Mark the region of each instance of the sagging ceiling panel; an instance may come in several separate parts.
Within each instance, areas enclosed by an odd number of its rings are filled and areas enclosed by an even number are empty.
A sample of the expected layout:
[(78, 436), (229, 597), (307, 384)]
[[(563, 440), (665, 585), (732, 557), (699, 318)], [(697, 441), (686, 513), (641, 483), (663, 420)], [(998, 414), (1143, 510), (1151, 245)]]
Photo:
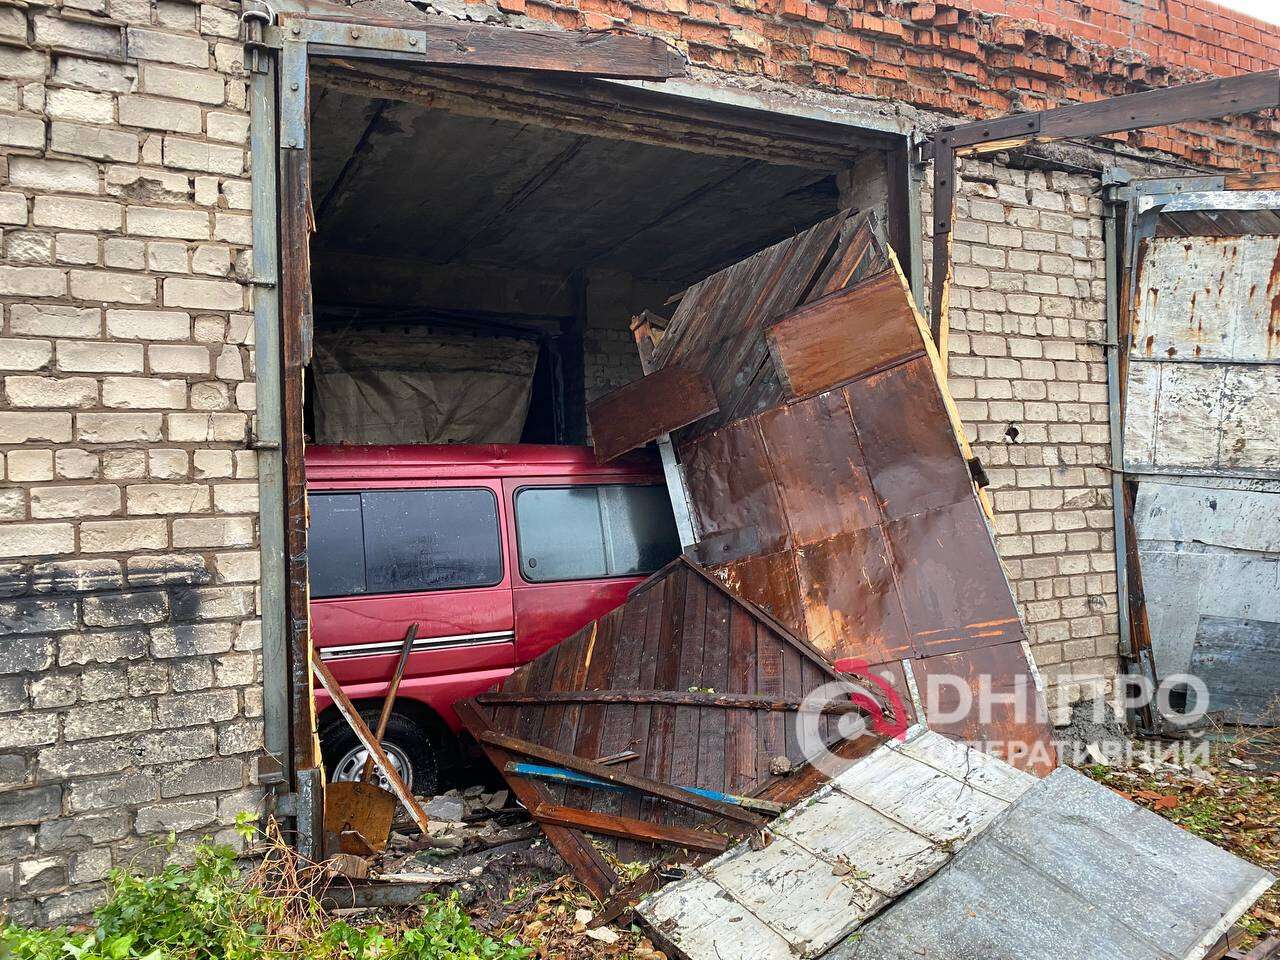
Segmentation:
[[(673, 433), (697, 527), (694, 555), (737, 594), (762, 607), (833, 661), (907, 665), (924, 682), (949, 674), (978, 696), (984, 684), (1004, 698), (939, 726), (950, 734), (986, 741), (1021, 756), (1015, 762), (1043, 774), (1055, 765), (1040, 692), (1024, 646), (1025, 635), (984, 514), (984, 502), (971, 480), (962, 424), (940, 381), (936, 355), (895, 260), (880, 239), (871, 217), (841, 214), (689, 287), (665, 331), (645, 317), (636, 326), (643, 364), (650, 376), (672, 364), (707, 375), (719, 411)], [(610, 437), (607, 398), (590, 409), (593, 437)]]
[(578, 134), (532, 123), (457, 114), (415, 103), (365, 97), (326, 86), (320, 76), (312, 110), (314, 193), (317, 213), (316, 248), (423, 260), (437, 264), (480, 263), (559, 274), (595, 267), (620, 270), (637, 277), (687, 282), (830, 214), (838, 202), (834, 171)]

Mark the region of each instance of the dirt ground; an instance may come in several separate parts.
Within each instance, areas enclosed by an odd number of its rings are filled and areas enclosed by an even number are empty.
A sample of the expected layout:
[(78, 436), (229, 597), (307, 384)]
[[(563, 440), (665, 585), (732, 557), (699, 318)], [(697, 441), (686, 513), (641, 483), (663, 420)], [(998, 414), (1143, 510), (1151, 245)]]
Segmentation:
[[(452, 852), (419, 848), (408, 835), (396, 837), (378, 872), (429, 881), (441, 891), (456, 890), (476, 925), (491, 933), (513, 937), (545, 960), (596, 960), (666, 960), (638, 928), (613, 925), (595, 931), (588, 926), (598, 905), (570, 875), (562, 861), (521, 809), (505, 798), (471, 788), (465, 801), (468, 823), (454, 825), (460, 848)], [(1123, 760), (1080, 765), (1079, 769), (1097, 781), (1201, 837), (1271, 871), (1280, 873), (1280, 731), (1218, 730), (1210, 740), (1179, 744), (1135, 741)], [(1280, 884), (1261, 898), (1241, 921), (1249, 934), (1244, 946), (1280, 931)], [(1187, 746), (1205, 748), (1188, 760)]]

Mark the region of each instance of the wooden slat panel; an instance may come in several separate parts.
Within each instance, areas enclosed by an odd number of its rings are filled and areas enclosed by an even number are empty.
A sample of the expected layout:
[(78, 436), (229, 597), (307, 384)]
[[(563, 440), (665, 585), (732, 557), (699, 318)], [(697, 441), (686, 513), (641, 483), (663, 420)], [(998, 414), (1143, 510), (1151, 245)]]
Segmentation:
[(840, 244), (806, 298), (806, 302), (814, 301), (859, 282), (866, 277), (878, 272), (887, 266), (887, 259), (879, 247), (874, 234), (876, 222), (873, 214), (869, 212), (852, 217), (841, 226)]
[[(675, 685), (675, 693), (697, 689), (701, 686), (707, 606), (709, 598), (707, 584), (701, 578), (689, 576), (686, 591), (683, 639), (679, 652), (679, 669)], [(677, 785), (696, 785), (701, 717), (708, 711), (692, 706), (676, 708), (675, 717), (673, 752), (669, 781)]]
[[(756, 715), (745, 711), (732, 711), (727, 719), (725, 789), (732, 793), (743, 793), (749, 790), (756, 773)], [(730, 621), (728, 689), (737, 692), (748, 692), (755, 681), (755, 656), (757, 623), (739, 608), (733, 608)]]
[(717, 412), (719, 407), (709, 381), (704, 373), (678, 365), (670, 365), (607, 394), (588, 405), (587, 414), (597, 462), (604, 463), (670, 432)]
[(804, 306), (775, 321), (766, 331), (767, 344), (784, 384), (795, 397), (811, 396), (835, 385), (894, 364), (924, 352), (920, 334), (895, 272), (890, 269), (859, 285), (838, 292)]
[[(729, 628), (732, 606), (726, 595), (718, 591), (709, 591), (705, 623), (701, 685), (719, 691), (726, 690), (729, 682)], [(701, 717), (697, 767), (699, 784), (715, 789), (714, 784), (719, 784), (719, 790), (725, 787), (727, 718), (724, 711), (712, 711)]]

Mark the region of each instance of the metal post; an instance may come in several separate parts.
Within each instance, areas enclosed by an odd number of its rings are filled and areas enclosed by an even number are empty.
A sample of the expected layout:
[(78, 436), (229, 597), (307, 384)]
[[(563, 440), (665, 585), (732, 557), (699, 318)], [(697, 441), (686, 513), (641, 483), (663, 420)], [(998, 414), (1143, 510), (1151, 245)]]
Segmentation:
[[(256, 396), (254, 447), (257, 453), (259, 500), (260, 598), (262, 617), (263, 711), (265, 749), (277, 759), (281, 773), (289, 767), (288, 671), (285, 644), (285, 585), (283, 472), (281, 458), (281, 427), (278, 264), (276, 98), (275, 58), (272, 52), (255, 45), (263, 27), (252, 22), (246, 10), (247, 43), (251, 69), (250, 94), (251, 191), (255, 322), (254, 345)], [(268, 13), (256, 19), (270, 19)]]

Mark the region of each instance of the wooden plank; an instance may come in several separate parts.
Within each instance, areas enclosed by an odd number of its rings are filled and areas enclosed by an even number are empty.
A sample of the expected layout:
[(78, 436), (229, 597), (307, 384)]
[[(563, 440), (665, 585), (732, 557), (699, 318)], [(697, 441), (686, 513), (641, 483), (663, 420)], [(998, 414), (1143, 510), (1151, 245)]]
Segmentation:
[[(607, 690), (555, 690), (521, 693), (494, 692), (479, 694), (475, 698), (478, 703), (490, 705), (536, 704), (646, 704), (782, 712), (794, 712), (800, 708), (801, 700), (748, 694), (634, 689), (611, 689)], [(822, 705), (822, 713), (843, 714), (866, 711), (856, 704), (836, 702)]]
[(874, 230), (875, 220), (874, 215), (870, 211), (850, 218), (841, 228), (841, 239), (838, 247), (804, 302), (812, 302), (837, 292), (871, 273), (879, 272), (887, 263), (876, 246)]
[[(678, 51), (655, 38), (601, 31), (540, 31), (491, 26), (473, 23), (455, 25), (433, 18), (429, 21), (366, 17), (328, 17), (322, 14), (309, 14), (308, 19), (426, 33), (420, 59), (415, 51), (414, 62), (426, 64), (481, 66), (581, 74), (607, 78), (659, 80), (686, 75), (687, 65)], [(293, 18), (281, 17), (282, 31)], [(358, 53), (344, 50), (344, 56), (358, 57)]]
[[(757, 734), (755, 714), (742, 711), (733, 711), (727, 716), (725, 788), (727, 792), (740, 793), (748, 791), (756, 773)], [(736, 691), (747, 690), (754, 686), (755, 676), (757, 622), (740, 607), (734, 607), (731, 613), (729, 639), (729, 689)]]
[(710, 381), (705, 373), (674, 363), (599, 398), (588, 405), (587, 414), (597, 462), (604, 463), (670, 432), (718, 412), (719, 406)]
[(387, 779), (397, 797), (407, 810), (422, 833), (425, 841), (433, 845), (429, 832), (429, 819), (407, 786), (401, 778), (375, 736), (368, 728), (360, 714), (334, 677), (323, 659), (316, 657), (312, 664), (315, 674), (352, 730), (373, 758)]
[(886, 270), (860, 284), (837, 292), (792, 311), (766, 328), (765, 336), (782, 382), (795, 398), (818, 394), (836, 385), (895, 364), (923, 352), (923, 344), (894, 272)]
[(718, 853), (727, 849), (730, 839), (707, 831), (655, 824), (631, 818), (562, 806), (545, 804), (531, 810), (531, 815), (541, 823), (583, 830), (587, 832), (651, 843), (675, 846), (699, 852)]
[(483, 730), (476, 736), (481, 743), (507, 752), (527, 756), (560, 766), (673, 803), (755, 826), (762, 825), (763, 821), (757, 816), (732, 805), (693, 794), (672, 785), (645, 777), (637, 776), (534, 743), (489, 730)]
[[(575, 876), (601, 901), (607, 900), (617, 883), (617, 876), (602, 855), (579, 832), (548, 823), (542, 829), (560, 854), (575, 872)], [(500, 746), (481, 740), (484, 735), (492, 733), (485, 715), (471, 700), (462, 700), (455, 705), (456, 712), (468, 730), (480, 743), (491, 763), (501, 770), (512, 760), (509, 753)], [(519, 777), (511, 777), (506, 781), (519, 801), (530, 810), (549, 802), (549, 795), (539, 784)]]

